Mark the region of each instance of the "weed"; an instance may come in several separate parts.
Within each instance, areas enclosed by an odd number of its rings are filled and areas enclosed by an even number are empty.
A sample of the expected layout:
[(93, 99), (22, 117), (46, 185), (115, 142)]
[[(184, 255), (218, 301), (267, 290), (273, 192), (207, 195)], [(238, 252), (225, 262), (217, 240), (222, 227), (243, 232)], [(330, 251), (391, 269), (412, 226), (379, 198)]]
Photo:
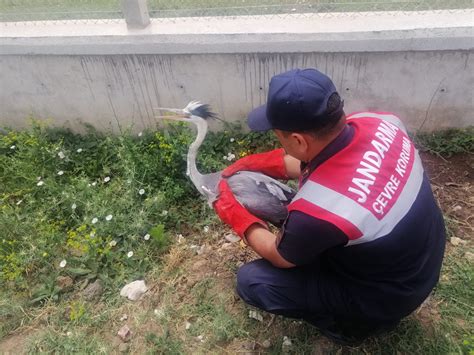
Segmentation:
[(474, 126), (463, 129), (454, 129), (438, 132), (417, 134), (413, 136), (415, 142), (419, 149), (448, 158), (454, 154), (463, 153), (474, 153)]
[(65, 354), (77, 353), (86, 354), (108, 354), (109, 352), (108, 347), (102, 341), (92, 334), (88, 334), (82, 331), (71, 331), (66, 333), (60, 332), (47, 331), (34, 339), (33, 339), (29, 346), (28, 354), (46, 353)]
[(149, 349), (149, 352), (155, 354), (183, 354), (184, 352), (180, 341), (170, 336), (169, 331), (166, 330), (163, 335), (159, 336), (153, 333), (147, 334), (145, 338), (150, 345), (152, 345), (152, 349)]

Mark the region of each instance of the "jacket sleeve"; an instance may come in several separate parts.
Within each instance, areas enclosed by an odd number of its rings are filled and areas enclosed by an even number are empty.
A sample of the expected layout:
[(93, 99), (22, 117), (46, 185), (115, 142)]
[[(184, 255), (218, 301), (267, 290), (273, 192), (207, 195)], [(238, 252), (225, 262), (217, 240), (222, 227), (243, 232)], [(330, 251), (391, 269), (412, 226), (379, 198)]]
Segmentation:
[(342, 246), (348, 242), (348, 238), (342, 231), (332, 224), (328, 222), (308, 215), (299, 211), (291, 211), (286, 221), (279, 237), (277, 249), (281, 256), (288, 261), (298, 266), (309, 264), (316, 262), (322, 253), (330, 248)]

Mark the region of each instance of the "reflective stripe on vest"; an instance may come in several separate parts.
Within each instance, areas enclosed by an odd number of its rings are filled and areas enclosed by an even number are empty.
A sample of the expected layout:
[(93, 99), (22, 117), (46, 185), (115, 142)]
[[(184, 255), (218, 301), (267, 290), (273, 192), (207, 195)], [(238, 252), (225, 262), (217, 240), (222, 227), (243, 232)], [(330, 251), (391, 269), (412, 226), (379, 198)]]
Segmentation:
[[(327, 186), (331, 184), (331, 174), (337, 179), (337, 162), (341, 157), (335, 157), (333, 162), (327, 161), (329, 168), (325, 168), (325, 163), (316, 169), (299, 191), (289, 206), (289, 211), (298, 210), (333, 224), (343, 231), (349, 238), (348, 246), (372, 241), (389, 234), (406, 214), (416, 199), (423, 180), (423, 167), (418, 153), (410, 141), (411, 151), (410, 160), (411, 166), (407, 167), (405, 178), (400, 178), (398, 196), (392, 191), (393, 202), (385, 198), (387, 212), (382, 215), (377, 215), (374, 211), (374, 207), (369, 208), (362, 203), (358, 202), (355, 195), (347, 192), (347, 185), (341, 192)], [(396, 116), (389, 114), (383, 114), (367, 112), (355, 114), (357, 119), (353, 121), (355, 126), (359, 126), (359, 140), (366, 140), (365, 144), (370, 141), (371, 137), (366, 138), (363, 126), (370, 126), (368, 131), (375, 132), (374, 127), (382, 121), (388, 121), (394, 124), (404, 131), (403, 126)], [(361, 152), (353, 153), (349, 150), (341, 153), (342, 158), (355, 158), (354, 162), (344, 167), (343, 174), (349, 171), (355, 172), (359, 166)], [(405, 134), (400, 132), (397, 139), (407, 145), (408, 139)], [(380, 189), (371, 191), (374, 195), (390, 196), (382, 193), (386, 190)], [(380, 181), (385, 188), (390, 179), (385, 177)], [(375, 199), (370, 193), (367, 197), (370, 203), (376, 204)], [(317, 179), (325, 175), (327, 184)], [(396, 162), (392, 155), (390, 163), (392, 168)], [(390, 178), (395, 177), (392, 181), (397, 181), (395, 170)], [(367, 144), (366, 149), (372, 148)], [(369, 118), (364, 122), (363, 118)], [(355, 116), (351, 115), (350, 120)], [(349, 181), (350, 176), (345, 180)]]
[(390, 113), (366, 112), (362, 112), (358, 113), (354, 113), (347, 117), (347, 119), (366, 118), (375, 118), (383, 120), (391, 123), (395, 125), (401, 129), (406, 133), (407, 133), (407, 131), (405, 127), (401, 121), (398, 117)]

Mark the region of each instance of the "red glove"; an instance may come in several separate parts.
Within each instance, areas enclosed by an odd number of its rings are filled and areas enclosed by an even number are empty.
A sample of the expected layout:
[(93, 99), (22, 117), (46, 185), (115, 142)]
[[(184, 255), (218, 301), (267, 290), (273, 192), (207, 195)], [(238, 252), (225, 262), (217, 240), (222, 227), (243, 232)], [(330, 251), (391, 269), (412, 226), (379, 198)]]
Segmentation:
[(288, 178), (284, 158), (285, 152), (283, 148), (279, 148), (268, 152), (250, 155), (240, 159), (222, 171), (222, 177), (228, 177), (239, 171), (245, 170), (249, 171), (260, 172), (277, 179), (281, 179), (288, 180)]
[(235, 198), (226, 180), (221, 180), (218, 186), (220, 192), (218, 199), (214, 202), (213, 206), (216, 212), (222, 221), (227, 224), (243, 239), (245, 238), (245, 233), (250, 226), (257, 223), (268, 229), (267, 224), (247, 211)]

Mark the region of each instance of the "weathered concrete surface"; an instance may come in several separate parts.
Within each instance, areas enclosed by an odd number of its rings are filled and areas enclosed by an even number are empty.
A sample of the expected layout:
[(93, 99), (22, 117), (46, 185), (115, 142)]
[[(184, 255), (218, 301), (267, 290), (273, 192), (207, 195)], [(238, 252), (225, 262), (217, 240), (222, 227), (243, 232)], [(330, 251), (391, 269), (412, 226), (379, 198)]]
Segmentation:
[[(154, 125), (153, 108), (158, 106), (183, 107), (189, 100), (196, 99), (210, 103), (218, 114), (227, 121), (243, 120), (250, 109), (264, 103), (269, 79), (274, 74), (297, 67), (316, 67), (331, 76), (345, 100), (347, 112), (370, 109), (396, 112), (412, 130), (428, 130), (472, 125), (474, 74), (472, 56), (472, 29), (467, 24), (465, 15), (436, 23), (432, 23), (425, 17), (421, 24), (414, 19), (399, 21), (401, 30), (393, 29), (396, 20), (389, 21), (384, 28), (379, 21), (358, 20), (355, 32), (336, 32), (333, 18), (329, 29), (311, 32), (308, 27), (295, 24), (293, 33), (267, 29), (263, 23), (253, 34), (240, 30), (229, 28), (223, 33), (215, 33), (215, 28), (206, 23), (201, 32), (188, 34), (179, 26), (174, 33), (158, 34), (154, 23), (144, 30), (130, 32), (123, 23), (118, 32), (85, 35), (83, 31), (96, 32), (95, 25), (66, 36), (67, 29), (60, 27), (55, 35), (44, 37), (29, 32), (30, 28), (2, 31), (0, 55), (0, 125), (20, 127), (27, 125), (26, 117), (30, 114), (39, 118), (52, 118), (56, 124), (79, 129), (82, 121), (103, 129), (115, 129), (132, 125), (138, 130)], [(372, 23), (373, 30), (369, 30), (367, 23)]]

